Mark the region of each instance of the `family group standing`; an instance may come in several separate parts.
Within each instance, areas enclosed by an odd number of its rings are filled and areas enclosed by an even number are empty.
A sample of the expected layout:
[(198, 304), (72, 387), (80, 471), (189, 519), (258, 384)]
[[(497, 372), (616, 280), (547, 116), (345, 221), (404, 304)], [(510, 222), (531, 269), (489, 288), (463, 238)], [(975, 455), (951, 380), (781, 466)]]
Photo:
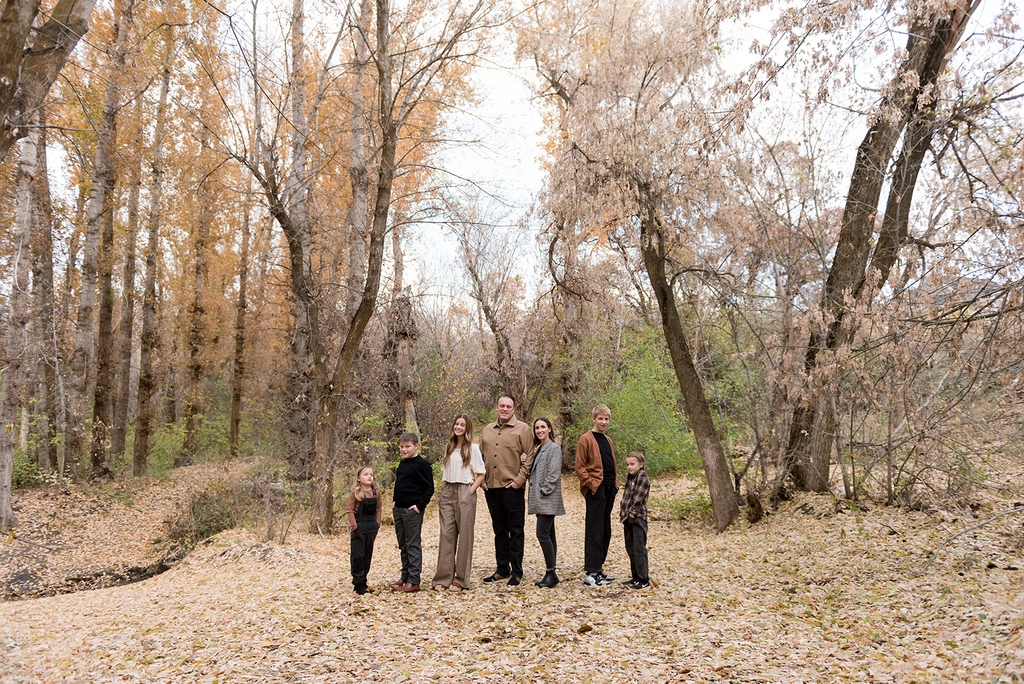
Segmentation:
[[(470, 588), (478, 488), (484, 490), (494, 537), (495, 570), (481, 581), (486, 584), (504, 582), (513, 587), (522, 583), (526, 513), (536, 516), (536, 535), (545, 563), (545, 573), (535, 586), (551, 589), (558, 584), (555, 518), (565, 514), (561, 486), (562, 450), (554, 440), (554, 430), (548, 418), (536, 418), (532, 426), (516, 418), (514, 398), (502, 394), (496, 405), (497, 420), (483, 427), (479, 447), (473, 440), (473, 423), (465, 413), (455, 417), (442, 462), (442, 483), (438, 513), (439, 525), (438, 560), (430, 586), (436, 590), (460, 591)], [(583, 584), (588, 587), (608, 586), (617, 580), (603, 572), (611, 538), (611, 516), (619, 486), (613, 440), (605, 434), (610, 422), (610, 408), (601, 404), (592, 411), (593, 428), (580, 437), (576, 452), (576, 471), (586, 506)], [(421, 589), (422, 557), (421, 531), (424, 511), (435, 491), (431, 465), (418, 454), (418, 436), (407, 432), (399, 437), (400, 462), (396, 474), (393, 512), (402, 568), (393, 589), (407, 594)], [(622, 583), (632, 589), (650, 588), (647, 551), (649, 481), (641, 452), (629, 452), (625, 461), (628, 473), (619, 512), (632, 577)], [(374, 542), (381, 520), (380, 493), (369, 465), (358, 470), (349, 499), (348, 514), (351, 531), (351, 564), (354, 590), (365, 595)]]

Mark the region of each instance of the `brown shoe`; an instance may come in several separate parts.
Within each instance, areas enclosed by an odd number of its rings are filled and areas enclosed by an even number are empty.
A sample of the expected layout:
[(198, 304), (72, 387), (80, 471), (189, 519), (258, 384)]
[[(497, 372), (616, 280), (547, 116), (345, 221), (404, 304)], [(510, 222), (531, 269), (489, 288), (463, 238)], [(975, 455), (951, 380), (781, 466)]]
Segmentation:
[(401, 579), (395, 581), (392, 586), (394, 590), (401, 590), (402, 587), (406, 584), (405, 580)]
[(406, 583), (401, 587), (397, 591), (404, 593), (412, 593), (420, 591), (420, 584), (414, 584)]

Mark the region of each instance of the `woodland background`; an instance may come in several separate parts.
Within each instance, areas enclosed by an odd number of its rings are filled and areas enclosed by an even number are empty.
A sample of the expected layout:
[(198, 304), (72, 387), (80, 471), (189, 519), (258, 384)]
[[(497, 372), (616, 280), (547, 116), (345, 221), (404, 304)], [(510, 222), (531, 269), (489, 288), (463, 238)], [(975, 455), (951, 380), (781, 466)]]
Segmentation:
[[(683, 506), (724, 531), (746, 506), (752, 516), (803, 489), (918, 508), (968, 506), (996, 463), (1019, 463), (1022, 437), (1022, 251), (1024, 42), (1016, 5), (976, 0), (836, 3), (563, 1), (528, 5), (440, 0), (260, 3), (3, 1), (1, 18), (0, 279), (3, 283), (3, 385), (0, 413), (0, 528), (17, 525), (11, 490), (70, 479), (80, 482), (152, 476), (195, 462), (250, 458), (262, 463), (263, 497), (275, 481), (312, 531), (334, 529), (337, 497), (360, 462), (393, 463), (397, 433), (418, 431), (428, 458), (437, 459), (455, 414), (466, 410), (482, 426), (501, 391), (515, 396), (519, 418), (552, 417), (569, 463), (595, 402), (613, 407), (612, 435), (621, 451), (641, 449), (653, 474), (686, 472), (705, 483)], [(496, 188), (453, 175), (444, 162), (461, 145), (451, 122), (480, 106), (475, 74), (510, 40), (527, 66), (544, 123), (546, 184), (526, 213), (516, 212)], [(408, 276), (405, 253), (436, 225), (459, 265), (437, 282)]]

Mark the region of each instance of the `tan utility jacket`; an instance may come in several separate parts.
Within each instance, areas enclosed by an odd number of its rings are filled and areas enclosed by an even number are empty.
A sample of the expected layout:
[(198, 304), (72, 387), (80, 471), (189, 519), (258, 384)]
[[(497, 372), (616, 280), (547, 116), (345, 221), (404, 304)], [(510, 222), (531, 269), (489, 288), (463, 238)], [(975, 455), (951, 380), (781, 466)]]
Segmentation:
[[(503, 427), (496, 422), (484, 426), (480, 441), (480, 446), (486, 470), (484, 482), (488, 489), (494, 488), (499, 489), (505, 487), (514, 480), (520, 488), (524, 487), (529, 475), (533, 459), (533, 433), (530, 425), (518, 419), (513, 415)], [(524, 452), (527, 456), (526, 463), (521, 462), (520, 457)]]

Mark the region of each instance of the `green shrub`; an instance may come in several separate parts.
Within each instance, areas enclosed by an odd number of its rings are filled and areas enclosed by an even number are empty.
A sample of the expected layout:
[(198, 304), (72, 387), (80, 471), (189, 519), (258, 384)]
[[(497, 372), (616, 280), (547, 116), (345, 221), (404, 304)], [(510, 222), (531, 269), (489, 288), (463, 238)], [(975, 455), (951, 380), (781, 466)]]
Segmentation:
[(15, 451), (13, 460), (12, 483), (13, 489), (22, 489), (32, 487), (38, 485), (40, 481), (40, 475), (37, 463), (19, 449)]
[(150, 442), (151, 446), (148, 461), (148, 474), (157, 477), (166, 477), (174, 467), (175, 458), (180, 453), (184, 437), (183, 432), (176, 424), (167, 424), (162, 426), (152, 434)]
[(704, 491), (694, 491), (674, 496), (665, 500), (653, 500), (651, 505), (664, 511), (669, 518), (675, 520), (683, 520), (702, 523), (710, 523), (712, 519), (712, 510), (710, 498)]
[[(644, 453), (647, 469), (652, 475), (673, 471), (692, 473), (700, 471), (701, 464), (694, 440), (682, 411), (682, 399), (671, 361), (660, 330), (643, 325), (624, 338), (622, 353), (624, 358), (613, 384), (613, 388), (602, 400), (612, 409), (612, 422), (608, 432), (616, 444), (616, 452), (621, 463), (628, 451), (636, 450)], [(588, 407), (586, 411), (588, 430), (590, 411)]]

